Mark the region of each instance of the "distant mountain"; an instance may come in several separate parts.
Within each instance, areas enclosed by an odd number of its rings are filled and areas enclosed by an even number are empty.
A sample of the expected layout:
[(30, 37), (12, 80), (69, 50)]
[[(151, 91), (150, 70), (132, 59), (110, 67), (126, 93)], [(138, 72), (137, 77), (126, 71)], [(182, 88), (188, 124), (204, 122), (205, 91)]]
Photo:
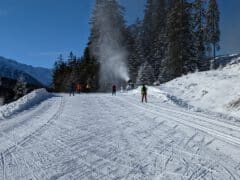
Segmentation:
[(24, 77), (28, 82), (33, 84), (35, 85), (39, 85), (39, 83), (46, 86), (50, 85), (52, 80), (52, 73), (50, 69), (38, 67), (34, 67), (29, 65), (22, 64), (10, 59), (5, 58), (0, 56), (0, 75), (1, 77), (5, 77), (13, 79), (17, 79), (20, 75), (24, 76)]
[(28, 74), (22, 71), (11, 68), (10, 67), (2, 66), (1, 61), (0, 64), (0, 77), (4, 77), (10, 79), (16, 80), (20, 77), (23, 77), (26, 82), (33, 85), (40, 86), (40, 87), (44, 86), (43, 84)]

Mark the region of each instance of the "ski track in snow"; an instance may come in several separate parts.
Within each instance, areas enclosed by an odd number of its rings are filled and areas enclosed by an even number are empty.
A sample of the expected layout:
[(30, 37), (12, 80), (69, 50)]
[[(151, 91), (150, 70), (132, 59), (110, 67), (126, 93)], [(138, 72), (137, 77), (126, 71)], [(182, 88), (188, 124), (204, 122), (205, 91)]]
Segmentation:
[(158, 102), (157, 99), (150, 99), (149, 104), (142, 104), (139, 98), (124, 94), (113, 97), (109, 94), (83, 94), (72, 97), (63, 94), (58, 97), (52, 97), (36, 106), (0, 123), (0, 151), (1, 155), (0, 172), (0, 179), (7, 180), (18, 179), (38, 179), (42, 180), (69, 179), (83, 180), (88, 179), (116, 179), (191, 180), (240, 180), (240, 126), (228, 123), (223, 119), (217, 119), (208, 115), (184, 110), (180, 108)]
[[(146, 111), (157, 115), (162, 116), (162, 115), (169, 119), (191, 127), (199, 130), (209, 134), (221, 140), (225, 140), (227, 143), (231, 143), (232, 145), (236, 145), (238, 148), (240, 145), (240, 127), (238, 126), (232, 125), (226, 122), (222, 122), (218, 120), (199, 116), (191, 114), (188, 113), (183, 110), (174, 110), (167, 108), (159, 106), (148, 105), (148, 107), (154, 108), (154, 110), (145, 107), (139, 106), (134, 103), (131, 103), (131, 105), (136, 106)], [(129, 101), (125, 103), (129, 103), (131, 101)], [(236, 134), (235, 136), (232, 134)]]

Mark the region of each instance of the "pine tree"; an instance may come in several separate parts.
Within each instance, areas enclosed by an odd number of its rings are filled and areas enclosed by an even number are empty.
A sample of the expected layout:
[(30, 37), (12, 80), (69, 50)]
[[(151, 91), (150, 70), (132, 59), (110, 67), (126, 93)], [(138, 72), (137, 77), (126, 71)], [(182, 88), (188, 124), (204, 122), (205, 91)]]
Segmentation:
[(153, 83), (154, 75), (152, 66), (151, 66), (147, 61), (143, 63), (140, 67), (138, 72), (137, 83), (138, 85), (143, 84), (152, 85)]
[(144, 54), (144, 58), (153, 68), (154, 73), (154, 77), (153, 81), (157, 80), (157, 78), (159, 74), (159, 69), (161, 64), (161, 60), (163, 59), (166, 46), (166, 27), (165, 29), (166, 21), (166, 1), (164, 0), (148, 0), (145, 9), (145, 15), (143, 21), (143, 32), (142, 45)]
[(206, 28), (207, 34), (207, 38), (206, 38), (208, 43), (211, 44), (213, 52), (213, 57), (215, 60), (216, 54), (216, 50), (219, 50), (220, 46), (219, 47), (220, 35), (219, 23), (220, 19), (220, 13), (218, 8), (217, 1), (215, 0), (209, 0), (209, 3), (207, 11), (207, 24)]
[(75, 55), (74, 55), (72, 51), (71, 51), (68, 57), (68, 62), (67, 62), (69, 66), (75, 66), (77, 59)]
[(54, 65), (53, 72), (53, 89), (58, 92), (64, 92), (67, 90), (67, 86), (66, 82), (67, 84), (68, 73), (68, 69), (67, 64), (64, 60), (62, 55), (60, 55), (57, 59), (57, 60)]
[(197, 60), (195, 56), (194, 39), (193, 32), (193, 28), (191, 12), (191, 5), (185, 0), (173, 0), (172, 7), (168, 10), (166, 29), (167, 27), (167, 46), (166, 55), (163, 59), (161, 65), (159, 77), (159, 81), (162, 82), (168, 81), (183, 74), (197, 70)]
[(17, 99), (27, 94), (27, 84), (23, 76), (20, 76), (17, 81), (15, 86), (13, 90), (14, 90), (15, 96), (14, 98)]
[(196, 46), (194, 32), (194, 20), (192, 14), (192, 4), (188, 2), (186, 1), (188, 0), (181, 0), (182, 16), (182, 52), (183, 72), (181, 73), (186, 74), (190, 72), (195, 72), (198, 68), (199, 59), (198, 58), (196, 54), (197, 54), (198, 50)]
[(175, 2), (173, 6), (168, 13), (166, 28), (167, 28), (168, 47), (166, 53), (166, 57), (162, 63), (163, 68), (161, 74), (162, 77), (166, 77), (166, 81), (173, 79), (175, 77), (179, 76), (183, 73), (182, 66), (183, 68), (182, 49), (182, 21), (182, 10), (181, 3), (179, 0), (175, 0)]
[(154, 1), (154, 7), (156, 7), (155, 11), (155, 16), (153, 16), (153, 23), (155, 24), (154, 35), (155, 33), (155, 38), (152, 45), (152, 52), (151, 52), (153, 55), (152, 63), (151, 64), (154, 70), (154, 77), (155, 81), (157, 80), (160, 73), (160, 69), (162, 60), (164, 59), (167, 46), (167, 41), (166, 37), (167, 37), (166, 31), (167, 11), (167, 4), (165, 0), (156, 0), (158, 1)]
[(74, 52), (70, 52), (68, 59), (67, 65), (68, 65), (70, 75), (69, 80), (69, 87), (71, 83), (76, 83), (77, 75), (77, 57), (72, 53)]
[(143, 22), (143, 35), (142, 42), (141, 42), (144, 52), (144, 57), (146, 61), (150, 62), (152, 58), (151, 47), (152, 49), (152, 44), (154, 40), (155, 37), (153, 33), (154, 30), (153, 25), (153, 16), (154, 6), (153, 1), (155, 0), (147, 0), (147, 2), (145, 8), (145, 12)]
[(88, 83), (91, 87), (92, 92), (93, 91), (97, 91), (99, 87), (98, 84), (98, 79), (99, 65), (95, 58), (90, 56), (89, 45), (88, 43), (88, 45), (85, 49), (84, 54), (81, 58), (77, 58), (71, 51), (67, 62), (63, 59), (62, 55), (60, 55), (54, 65), (53, 74), (53, 89), (58, 92), (68, 92), (72, 83), (79, 83), (82, 85), (82, 89), (84, 92), (84, 89)]
[(206, 47), (205, 49), (206, 44), (205, 40), (206, 32), (205, 34), (206, 20), (206, 13), (204, 8), (205, 4), (206, 3), (202, 0), (195, 0), (194, 4), (193, 2), (194, 8), (194, 13), (193, 11), (194, 16), (194, 20), (195, 24), (194, 25), (194, 31), (196, 52), (196, 58), (198, 61), (198, 66), (199, 68), (201, 63), (206, 57)]
[(144, 59), (143, 50), (141, 45), (142, 33), (142, 20), (141, 22), (138, 18), (134, 25), (132, 25), (127, 28), (127, 40), (128, 58), (128, 67), (130, 75), (130, 79), (134, 82), (136, 82), (137, 74), (138, 76), (138, 70), (140, 66), (144, 61)]
[(96, 59), (92, 56), (91, 56), (90, 52), (90, 48), (87, 46), (84, 51), (84, 54), (82, 58), (81, 59), (78, 73), (78, 82), (79, 82), (84, 86), (88, 85), (87, 84), (91, 86), (91, 90), (95, 91), (98, 90), (99, 86), (98, 82), (99, 72), (99, 64)]

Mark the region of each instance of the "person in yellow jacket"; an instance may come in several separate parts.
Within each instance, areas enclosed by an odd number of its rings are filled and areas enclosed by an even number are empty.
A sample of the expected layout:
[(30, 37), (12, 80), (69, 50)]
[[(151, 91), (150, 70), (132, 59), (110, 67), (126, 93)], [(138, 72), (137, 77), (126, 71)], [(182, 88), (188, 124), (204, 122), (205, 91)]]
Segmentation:
[(91, 87), (88, 83), (86, 86), (86, 92), (90, 92)]

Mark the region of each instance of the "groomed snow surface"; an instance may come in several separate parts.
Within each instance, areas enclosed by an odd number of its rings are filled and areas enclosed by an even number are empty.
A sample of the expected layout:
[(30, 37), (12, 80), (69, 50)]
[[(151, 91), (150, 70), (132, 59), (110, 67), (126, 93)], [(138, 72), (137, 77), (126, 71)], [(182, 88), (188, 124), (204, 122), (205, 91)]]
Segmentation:
[[(132, 92), (119, 94), (115, 98), (109, 94), (81, 94), (74, 97), (64, 94), (51, 95), (42, 90), (37, 91), (19, 100), (17, 104), (27, 103), (21, 106), (16, 105), (9, 108), (18, 107), (4, 119), (0, 121), (0, 179), (7, 180), (15, 179), (19, 180), (38, 179), (42, 180), (69, 179), (75, 179), (79, 180), (90, 179), (102, 180), (108, 179), (185, 180), (213, 180), (240, 180), (240, 129), (238, 124), (231, 124), (225, 119), (216, 118), (207, 113), (189, 111), (170, 102), (164, 93), (157, 88), (149, 87), (149, 104), (140, 103), (140, 92), (136, 90)], [(11, 106), (8, 105), (0, 108), (2, 109)]]
[[(240, 66), (234, 63), (220, 70), (190, 74), (177, 79), (158, 87), (148, 87), (148, 103), (141, 103), (140, 88), (126, 93), (118, 93), (116, 97), (109, 94), (82, 94), (71, 97), (67, 94), (50, 94), (42, 89), (33, 92), (13, 103), (0, 107), (0, 179), (7, 180), (27, 180), (31, 179), (48, 180), (53, 180), (57, 179), (64, 180), (74, 179), (79, 180), (90, 179), (97, 180), (126, 179), (161, 180), (240, 180), (240, 143), (239, 100), (239, 78)], [(230, 119), (230, 115), (236, 117)]]

